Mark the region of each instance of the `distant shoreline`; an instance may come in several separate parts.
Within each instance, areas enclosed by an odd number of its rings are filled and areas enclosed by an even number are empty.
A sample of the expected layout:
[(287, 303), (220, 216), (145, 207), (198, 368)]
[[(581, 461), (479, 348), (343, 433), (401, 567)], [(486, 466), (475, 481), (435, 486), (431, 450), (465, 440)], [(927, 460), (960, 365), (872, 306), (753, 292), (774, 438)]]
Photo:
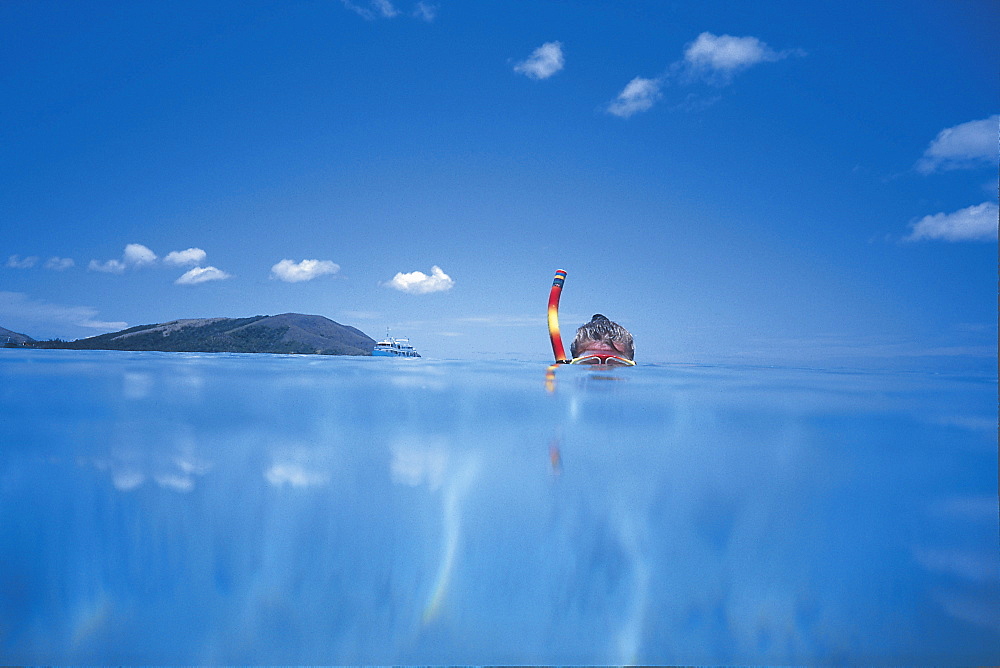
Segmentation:
[(287, 313), (274, 316), (259, 315), (247, 318), (212, 318), (177, 320), (164, 323), (137, 326), (119, 331), (71, 341), (56, 339), (39, 341), (25, 335), (0, 328), (0, 336), (6, 337), (5, 348), (142, 351), (161, 352), (302, 354), (370, 356), (376, 341), (354, 327), (337, 323), (323, 316)]

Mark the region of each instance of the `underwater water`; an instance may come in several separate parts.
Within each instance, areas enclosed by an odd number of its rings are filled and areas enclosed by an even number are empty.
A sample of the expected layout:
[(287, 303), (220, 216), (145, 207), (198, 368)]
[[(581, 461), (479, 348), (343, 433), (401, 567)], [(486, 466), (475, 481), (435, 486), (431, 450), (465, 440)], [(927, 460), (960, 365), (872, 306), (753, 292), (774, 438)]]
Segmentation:
[(545, 363), (301, 356), (2, 350), (0, 354), (0, 662), (35, 664), (336, 664), (899, 663), (1000, 664), (1000, 559), (998, 555), (996, 377), (679, 365), (645, 366), (604, 372), (562, 365), (547, 377)]

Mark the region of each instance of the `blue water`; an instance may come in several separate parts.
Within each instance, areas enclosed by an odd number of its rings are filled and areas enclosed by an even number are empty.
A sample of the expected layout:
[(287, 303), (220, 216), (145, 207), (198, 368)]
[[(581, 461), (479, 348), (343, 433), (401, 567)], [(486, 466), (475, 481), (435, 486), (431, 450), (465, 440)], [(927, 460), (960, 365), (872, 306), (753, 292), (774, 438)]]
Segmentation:
[(562, 366), (547, 380), (545, 364), (296, 356), (2, 350), (0, 354), (0, 662), (78, 664), (749, 663), (1000, 663), (1000, 559), (998, 555), (996, 379), (920, 374), (669, 365), (602, 372)]

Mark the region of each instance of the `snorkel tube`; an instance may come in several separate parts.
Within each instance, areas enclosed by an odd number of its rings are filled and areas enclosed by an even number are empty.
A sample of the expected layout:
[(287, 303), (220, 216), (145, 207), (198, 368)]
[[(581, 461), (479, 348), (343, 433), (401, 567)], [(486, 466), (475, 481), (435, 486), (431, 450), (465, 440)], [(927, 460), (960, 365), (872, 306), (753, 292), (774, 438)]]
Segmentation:
[(553, 282), (549, 297), (548, 308), (548, 326), (551, 342), (556, 363), (568, 363), (565, 353), (560, 333), (558, 319), (558, 309), (561, 293), (567, 272), (564, 270), (556, 270)]

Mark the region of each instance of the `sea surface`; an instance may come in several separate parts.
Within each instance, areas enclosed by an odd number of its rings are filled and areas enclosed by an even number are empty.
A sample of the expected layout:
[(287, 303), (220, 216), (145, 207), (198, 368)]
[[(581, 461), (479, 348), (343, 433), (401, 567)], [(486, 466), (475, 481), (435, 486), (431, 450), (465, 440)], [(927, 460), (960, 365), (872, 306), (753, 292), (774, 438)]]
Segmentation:
[(1000, 559), (998, 531), (997, 378), (963, 375), (728, 366), (649, 365), (607, 372), (541, 363), (263, 355), (0, 350), (0, 663), (13, 664), (830, 664), (1000, 664)]

